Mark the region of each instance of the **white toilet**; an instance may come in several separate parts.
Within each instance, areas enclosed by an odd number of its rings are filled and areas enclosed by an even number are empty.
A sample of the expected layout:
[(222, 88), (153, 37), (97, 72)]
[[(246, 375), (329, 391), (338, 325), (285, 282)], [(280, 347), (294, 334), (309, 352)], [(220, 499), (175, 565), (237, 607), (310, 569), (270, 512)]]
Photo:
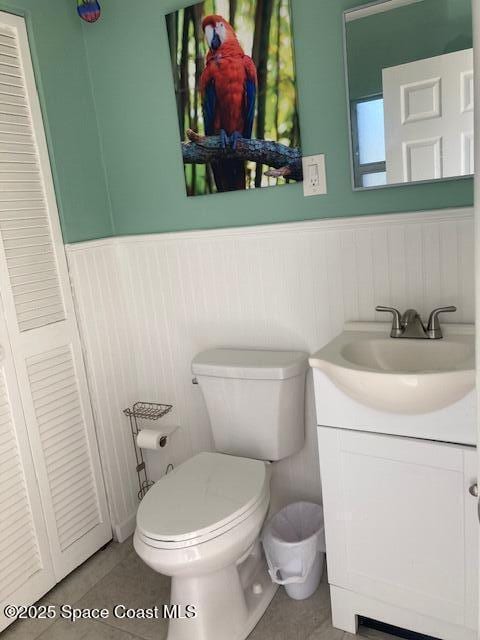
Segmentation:
[(271, 462), (285, 458), (300, 450), (304, 442), (304, 397), (307, 354), (302, 352), (214, 349), (200, 354), (193, 359), (192, 370), (202, 390), (209, 414), (217, 453), (200, 453), (178, 467), (155, 484), (146, 495), (138, 509), (134, 544), (136, 551), (146, 564), (158, 572), (172, 577), (171, 604), (179, 604), (184, 615), (187, 604), (195, 607), (196, 617), (170, 619), (167, 640), (244, 640), (264, 613), (276, 590), (269, 577), (258, 538), (269, 507)]

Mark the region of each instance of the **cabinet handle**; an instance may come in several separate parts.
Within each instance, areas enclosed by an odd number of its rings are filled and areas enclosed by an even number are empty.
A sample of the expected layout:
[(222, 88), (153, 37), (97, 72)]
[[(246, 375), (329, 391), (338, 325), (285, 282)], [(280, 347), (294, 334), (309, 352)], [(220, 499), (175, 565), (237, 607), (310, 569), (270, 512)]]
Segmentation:
[(471, 496), (478, 498), (479, 496), (478, 484), (476, 483), (475, 483), (469, 487), (469, 492)]

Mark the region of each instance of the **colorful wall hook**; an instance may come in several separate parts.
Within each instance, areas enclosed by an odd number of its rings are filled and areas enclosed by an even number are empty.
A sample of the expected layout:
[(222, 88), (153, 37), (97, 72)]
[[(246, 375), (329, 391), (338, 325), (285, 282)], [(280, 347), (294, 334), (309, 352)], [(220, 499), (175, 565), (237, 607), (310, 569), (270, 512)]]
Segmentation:
[(92, 23), (98, 20), (101, 14), (101, 8), (97, 0), (77, 0), (77, 11), (80, 17), (87, 22)]

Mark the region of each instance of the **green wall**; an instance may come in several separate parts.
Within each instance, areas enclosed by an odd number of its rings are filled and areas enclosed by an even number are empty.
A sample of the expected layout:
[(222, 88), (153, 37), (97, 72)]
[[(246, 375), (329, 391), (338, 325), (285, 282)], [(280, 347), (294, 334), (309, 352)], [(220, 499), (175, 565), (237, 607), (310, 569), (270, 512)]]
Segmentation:
[(347, 34), (350, 99), (357, 99), (382, 93), (382, 69), (401, 64), (466, 49), (472, 47), (472, 13), (471, 0), (425, 0), (421, 2), (347, 23)]
[(64, 238), (66, 242), (71, 242), (110, 235), (114, 232), (99, 139), (98, 129), (81, 22), (76, 13), (74, 0), (0, 0), (0, 9), (25, 16), (49, 147), (51, 161)]
[(76, 15), (74, 0), (0, 0), (0, 9), (26, 15), (49, 146), (64, 238), (67, 243), (113, 235), (259, 224), (319, 218), (417, 210), (471, 205), (474, 199), (471, 179), (428, 185), (419, 185), (366, 192), (351, 192), (346, 99), (343, 66), (342, 11), (360, 3), (356, 0), (292, 0), (297, 62), (300, 113), (304, 154), (326, 152), (329, 195), (304, 199), (300, 185), (191, 198), (185, 195), (173, 86), (170, 69), (164, 14), (190, 2), (186, 0), (142, 0), (133, 7), (130, 0), (102, 0), (103, 17), (96, 25), (83, 24)]
[(304, 154), (327, 153), (328, 196), (303, 198), (301, 184), (252, 191), (187, 198), (185, 191), (164, 14), (192, 3), (184, 0), (140, 0), (133, 9), (131, 0), (103, 0), (103, 17), (98, 23), (84, 27), (112, 205), (115, 235), (270, 223), (320, 218), (430, 209), (473, 205), (472, 181), (468, 179), (435, 184), (398, 187), (375, 191), (353, 192), (351, 187), (346, 98), (343, 62), (342, 11), (362, 3), (354, 0), (292, 0), (300, 108), (300, 118)]

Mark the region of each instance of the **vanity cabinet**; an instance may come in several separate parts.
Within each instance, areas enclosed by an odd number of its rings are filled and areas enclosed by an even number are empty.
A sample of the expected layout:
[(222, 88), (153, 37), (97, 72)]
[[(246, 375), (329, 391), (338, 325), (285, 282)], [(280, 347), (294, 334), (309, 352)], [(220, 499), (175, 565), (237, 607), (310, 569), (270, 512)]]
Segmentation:
[(478, 592), (478, 534), (477, 499), (469, 491), (476, 482), (477, 455), (474, 447), (325, 427), (318, 427), (318, 434), (324, 506), (329, 581), (331, 586), (333, 624), (337, 627), (355, 634), (359, 615), (447, 640), (476, 637)]

